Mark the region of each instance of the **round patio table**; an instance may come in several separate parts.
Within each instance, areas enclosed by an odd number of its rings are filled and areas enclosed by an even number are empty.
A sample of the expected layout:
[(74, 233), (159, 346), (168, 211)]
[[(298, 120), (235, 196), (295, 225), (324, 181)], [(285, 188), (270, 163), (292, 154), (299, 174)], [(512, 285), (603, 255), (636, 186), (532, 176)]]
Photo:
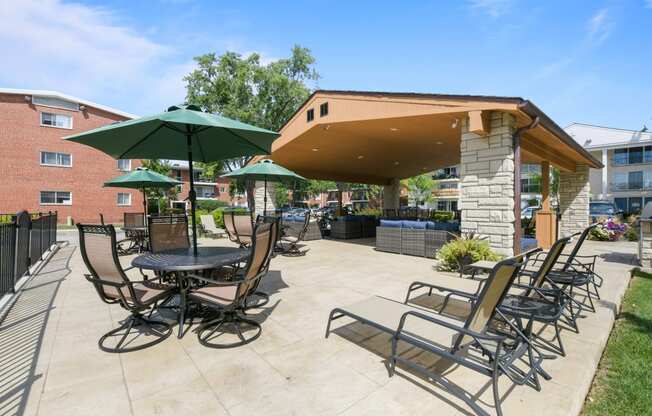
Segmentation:
[(225, 247), (198, 247), (197, 256), (194, 256), (192, 248), (171, 250), (157, 253), (147, 253), (136, 257), (131, 261), (132, 266), (142, 269), (176, 274), (180, 297), (179, 328), (178, 337), (182, 338), (186, 311), (187, 289), (188, 285), (185, 281), (187, 273), (217, 268), (245, 261), (250, 256), (250, 250), (245, 248)]

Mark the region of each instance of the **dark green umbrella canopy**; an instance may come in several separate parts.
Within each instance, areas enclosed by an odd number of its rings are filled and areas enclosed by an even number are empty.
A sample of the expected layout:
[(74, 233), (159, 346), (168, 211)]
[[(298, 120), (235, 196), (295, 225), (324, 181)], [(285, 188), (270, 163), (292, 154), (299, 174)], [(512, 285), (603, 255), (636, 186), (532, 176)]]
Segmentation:
[(306, 181), (307, 179), (281, 166), (276, 164), (272, 160), (264, 159), (256, 163), (221, 176), (233, 179), (264, 180), (264, 208), (263, 212), (266, 216), (267, 200), (267, 181), (290, 183), (298, 181)]
[(278, 133), (250, 125), (218, 115), (202, 112), (197, 106), (172, 106), (166, 112), (150, 116), (111, 124), (82, 133), (66, 137), (64, 139), (90, 146), (110, 155), (116, 159), (177, 159), (186, 160), (188, 155), (187, 135), (192, 137), (191, 150), (194, 161), (211, 162), (240, 156), (270, 154), (272, 142), (278, 137)]
[(157, 173), (145, 168), (139, 167), (136, 170), (112, 179), (104, 183), (104, 187), (114, 187), (140, 189), (147, 188), (170, 188), (176, 185), (181, 185), (182, 182), (162, 174)]
[(112, 124), (82, 133), (66, 137), (63, 139), (87, 145), (108, 154), (117, 159), (185, 159), (189, 161), (190, 181), (190, 190), (189, 197), (191, 204), (194, 255), (197, 255), (197, 236), (195, 219), (196, 205), (196, 194), (194, 189), (193, 168), (193, 161), (210, 162), (236, 157), (270, 154), (272, 142), (278, 137), (278, 133), (246, 124), (217, 115), (202, 112), (199, 107), (193, 105), (171, 106), (167, 112)]
[(239, 178), (255, 180), (265, 180), (280, 182), (293, 182), (298, 180), (302, 181), (306, 181), (307, 179), (279, 165), (268, 159), (264, 159), (254, 164), (252, 164), (221, 176), (223, 177), (232, 178)]

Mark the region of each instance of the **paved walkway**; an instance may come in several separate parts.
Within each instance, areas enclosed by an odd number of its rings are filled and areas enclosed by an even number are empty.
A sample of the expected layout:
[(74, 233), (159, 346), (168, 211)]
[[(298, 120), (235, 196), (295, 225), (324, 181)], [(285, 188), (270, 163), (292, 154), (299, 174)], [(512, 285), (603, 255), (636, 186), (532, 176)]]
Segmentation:
[[(86, 271), (77, 248), (72, 244), (63, 248), (29, 284), (0, 328), (0, 415), (18, 414), (47, 416), (100, 415), (327, 415), (434, 415), (471, 414), (468, 406), (432, 382), (402, 369), (391, 379), (386, 372), (388, 337), (370, 328), (340, 320), (334, 324), (338, 329), (327, 340), (323, 336), (329, 310), (377, 294), (401, 301), (410, 282), (417, 279), (473, 291), (477, 283), (433, 270), (433, 260), (376, 252), (367, 243), (324, 241), (309, 242), (311, 250), (304, 258), (276, 257), (262, 288), (272, 295), (270, 303), (254, 317), (264, 323), (262, 337), (247, 346), (229, 350), (204, 349), (191, 331), (181, 341), (173, 337), (150, 349), (122, 355), (102, 353), (97, 347), (97, 339), (127, 315), (119, 306), (103, 304), (83, 275)], [(569, 356), (545, 362), (545, 367), (554, 380), (543, 383), (541, 392), (502, 381), (500, 389), (505, 415), (575, 415), (579, 412), (629, 279), (635, 246), (628, 243), (589, 243), (583, 252), (601, 255), (598, 271), (606, 278), (597, 312), (580, 319), (580, 334), (562, 332)], [(447, 379), (472, 395), (477, 404), (493, 414), (493, 402), (488, 378), (455, 367), (444, 374)], [(425, 363), (433, 358), (412, 350), (406, 352)], [(202, 244), (229, 244), (222, 239)]]

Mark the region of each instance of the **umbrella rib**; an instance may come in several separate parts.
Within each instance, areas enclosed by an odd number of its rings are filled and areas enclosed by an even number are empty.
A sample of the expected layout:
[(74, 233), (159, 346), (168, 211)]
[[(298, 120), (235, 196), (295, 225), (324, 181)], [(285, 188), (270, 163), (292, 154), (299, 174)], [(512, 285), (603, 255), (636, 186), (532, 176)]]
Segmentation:
[(132, 150), (138, 146), (154, 134), (163, 127), (165, 126), (165, 122), (164, 124), (157, 126), (154, 130), (149, 133), (136, 143), (128, 148), (126, 151), (119, 155), (118, 159), (121, 159)]
[(269, 151), (261, 147), (255, 143), (238, 134), (234, 131), (233, 130), (228, 128), (223, 128), (227, 131), (239, 138), (249, 143), (255, 147), (263, 151), (264, 153), (262, 154), (269, 154)]

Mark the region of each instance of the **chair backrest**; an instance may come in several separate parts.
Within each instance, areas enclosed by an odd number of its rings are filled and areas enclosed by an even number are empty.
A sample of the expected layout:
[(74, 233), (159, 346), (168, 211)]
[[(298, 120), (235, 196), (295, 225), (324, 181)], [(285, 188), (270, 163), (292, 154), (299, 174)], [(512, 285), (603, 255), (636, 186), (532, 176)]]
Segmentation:
[(188, 249), (190, 245), (188, 226), (188, 217), (184, 215), (168, 215), (148, 218), (148, 231), (150, 242), (150, 250), (154, 253), (168, 250), (179, 249)]
[(234, 213), (231, 211), (223, 211), (223, 218), (225, 226), (225, 230), (230, 241), (234, 242), (238, 242), (237, 235), (235, 230), (234, 217)]
[(249, 237), (253, 235), (253, 223), (252, 218), (250, 213), (234, 213), (233, 217), (233, 221), (235, 232), (239, 239), (243, 236)]
[(278, 220), (271, 222), (263, 222), (256, 225), (252, 238), (251, 251), (244, 274), (244, 282), (239, 285), (238, 290), (237, 297), (241, 298), (249, 294), (252, 289), (256, 287), (259, 279), (267, 272), (274, 247), (274, 243), (278, 232)]
[[(495, 265), (467, 319), (464, 326), (465, 328), (478, 333), (484, 333), (498, 306), (502, 301), (516, 277), (522, 264), (517, 257), (513, 257), (500, 261)], [(463, 345), (473, 341), (471, 337), (467, 335), (458, 337), (455, 343), (454, 349), (456, 350)]]
[(130, 289), (124, 288), (122, 289), (100, 282), (100, 280), (112, 282), (118, 284), (126, 284), (130, 286), (130, 281), (124, 273), (119, 262), (116, 244), (116, 236), (114, 227), (111, 225), (102, 225), (76, 224), (79, 232), (80, 251), (84, 262), (89, 272), (98, 293), (103, 300), (109, 302), (114, 302), (122, 299), (120, 293), (127, 299), (131, 299), (131, 293)]
[(201, 215), (200, 218), (202, 226), (205, 230), (214, 232), (217, 231), (217, 227), (214, 221), (214, 217), (211, 215)]
[(144, 213), (128, 213), (124, 212), (124, 227), (144, 227), (146, 226), (145, 222)]
[(308, 210), (305, 214), (304, 219), (304, 223), (303, 221), (302, 227), (297, 236), (298, 241), (303, 240), (303, 239), (308, 229), (310, 221), (310, 213)]
[[(549, 250), (541, 265), (535, 273), (532, 280), (532, 287), (541, 287), (545, 281), (547, 275), (552, 270), (569, 241), (571, 237), (565, 237), (557, 240)], [(528, 296), (530, 292), (529, 289), (527, 292)]]
[(571, 252), (568, 256), (566, 262), (562, 268), (565, 272), (572, 264), (579, 251), (585, 240), (587, 240), (588, 236), (593, 229), (599, 224), (595, 223), (585, 228), (582, 232)]

